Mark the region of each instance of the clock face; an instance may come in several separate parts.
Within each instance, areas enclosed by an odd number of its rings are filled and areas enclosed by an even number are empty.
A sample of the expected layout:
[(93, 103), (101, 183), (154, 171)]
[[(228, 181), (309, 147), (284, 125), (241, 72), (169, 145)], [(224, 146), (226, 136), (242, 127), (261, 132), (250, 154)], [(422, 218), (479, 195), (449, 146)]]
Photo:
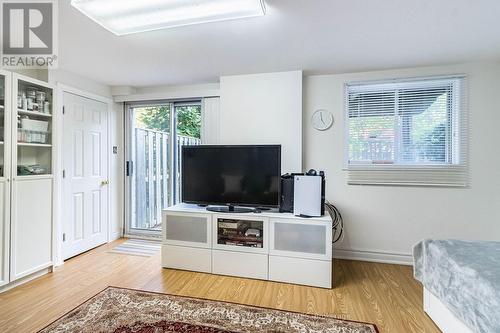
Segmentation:
[(316, 111), (315, 111), (311, 119), (313, 127), (318, 130), (323, 131), (328, 129), (332, 126), (334, 121), (333, 114), (327, 110), (321, 109)]

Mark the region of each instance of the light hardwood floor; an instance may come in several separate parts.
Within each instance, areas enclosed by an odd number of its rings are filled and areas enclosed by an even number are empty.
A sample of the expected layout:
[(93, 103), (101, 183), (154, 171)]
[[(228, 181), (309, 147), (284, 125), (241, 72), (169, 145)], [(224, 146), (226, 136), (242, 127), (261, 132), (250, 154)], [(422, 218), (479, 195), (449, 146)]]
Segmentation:
[(340, 318), (375, 323), (381, 333), (432, 332), (440, 332), (422, 310), (422, 287), (413, 279), (411, 266), (403, 266), (343, 260), (334, 260), (334, 288), (330, 290), (294, 285), (182, 271), (162, 269), (160, 265), (160, 254), (147, 258), (106, 252), (124, 240), (117, 241), (100, 247), (67, 261), (53, 273), (46, 275), (31, 282), (0, 294), (0, 332), (35, 332), (108, 286), (124, 287), (240, 303), (245, 304), (324, 315), (332, 315)]

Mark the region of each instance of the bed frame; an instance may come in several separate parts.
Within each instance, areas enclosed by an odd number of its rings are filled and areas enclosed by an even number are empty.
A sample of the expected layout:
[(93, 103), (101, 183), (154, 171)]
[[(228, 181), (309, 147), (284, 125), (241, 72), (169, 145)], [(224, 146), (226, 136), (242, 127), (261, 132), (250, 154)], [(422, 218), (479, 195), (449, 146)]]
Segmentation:
[(444, 333), (475, 333), (469, 328), (450, 311), (441, 301), (428, 290), (424, 286), (423, 296), (424, 306), (424, 310), (428, 315), (441, 330)]

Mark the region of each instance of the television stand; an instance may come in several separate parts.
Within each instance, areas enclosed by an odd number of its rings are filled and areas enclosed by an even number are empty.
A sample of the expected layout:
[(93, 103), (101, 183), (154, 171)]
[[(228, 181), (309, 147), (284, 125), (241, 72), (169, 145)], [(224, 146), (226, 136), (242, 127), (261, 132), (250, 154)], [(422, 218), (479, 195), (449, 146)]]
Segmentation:
[(304, 219), (289, 213), (278, 213), (277, 210), (262, 211), (258, 214), (226, 214), (208, 211), (204, 208), (189, 204), (182, 203), (163, 210), (162, 259), (162, 267), (274, 281), (328, 288), (332, 288), (332, 220), (329, 215)]
[(208, 211), (220, 213), (250, 213), (255, 211), (255, 209), (253, 208), (242, 207), (238, 207), (231, 205), (227, 205), (229, 206), (210, 206), (206, 207), (207, 212)]

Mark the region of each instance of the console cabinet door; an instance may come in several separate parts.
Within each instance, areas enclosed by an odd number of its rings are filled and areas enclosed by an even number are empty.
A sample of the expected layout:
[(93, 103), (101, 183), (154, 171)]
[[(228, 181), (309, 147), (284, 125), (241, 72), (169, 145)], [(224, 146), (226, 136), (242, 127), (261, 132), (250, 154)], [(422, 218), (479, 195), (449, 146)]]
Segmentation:
[(302, 220), (298, 219), (271, 219), (270, 224), (270, 255), (309, 259), (326, 260), (331, 260), (332, 254), (332, 226), (331, 222), (309, 219)]
[(163, 212), (163, 242), (168, 245), (185, 246), (203, 248), (211, 248), (211, 233), (212, 229), (211, 224), (211, 214), (195, 213), (169, 212)]
[(52, 177), (28, 176), (15, 178), (12, 183), (13, 188), (12, 195), (11, 246), (11, 281), (15, 280), (36, 272), (52, 265)]

